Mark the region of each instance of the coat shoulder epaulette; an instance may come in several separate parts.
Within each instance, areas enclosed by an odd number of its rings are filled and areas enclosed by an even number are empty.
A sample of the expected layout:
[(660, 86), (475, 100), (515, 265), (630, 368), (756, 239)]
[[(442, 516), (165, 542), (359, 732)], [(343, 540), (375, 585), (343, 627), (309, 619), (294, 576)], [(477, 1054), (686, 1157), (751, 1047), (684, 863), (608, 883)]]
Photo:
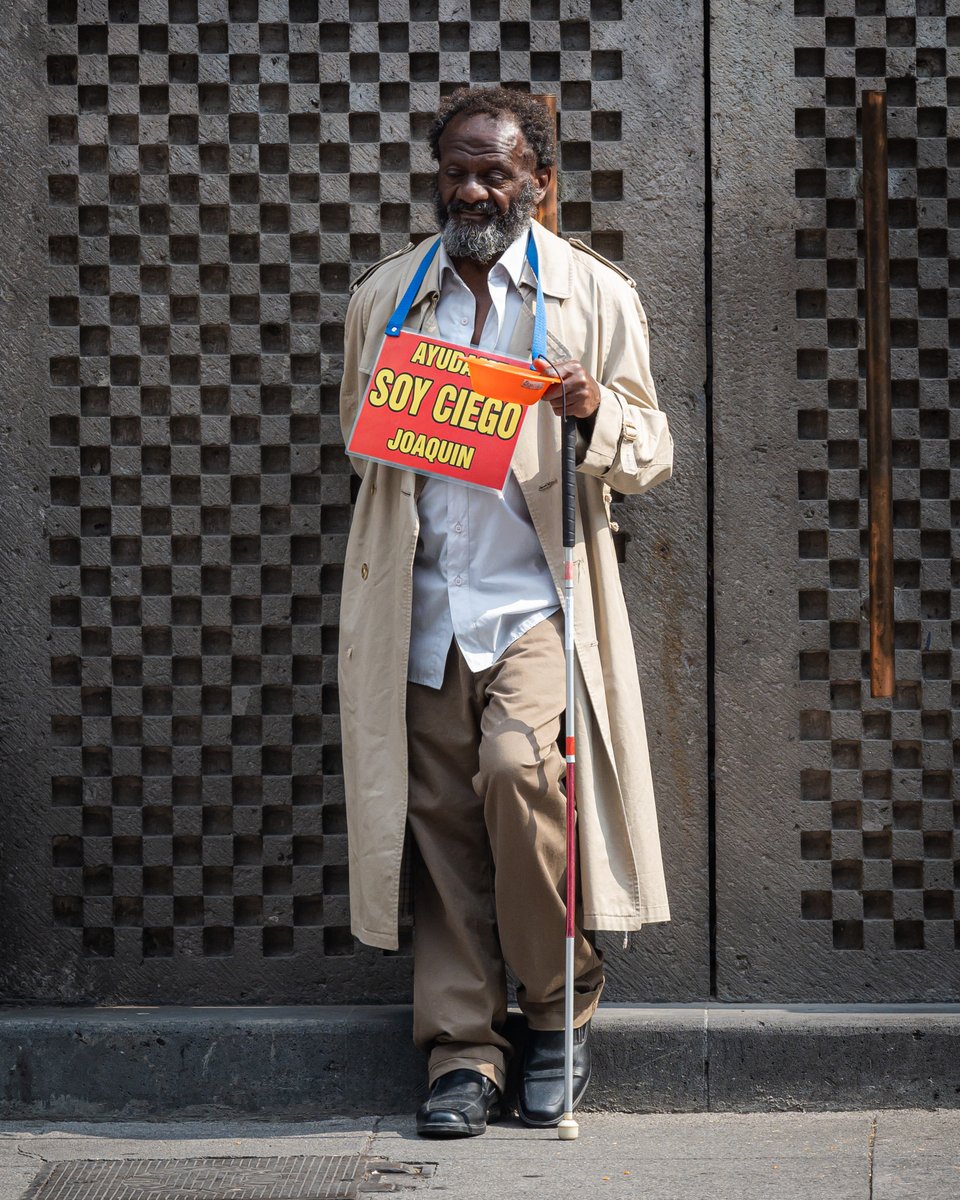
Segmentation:
[(387, 263), (403, 256), (415, 249), (414, 243), (409, 242), (405, 247), (390, 254), (382, 258), (371, 265), (356, 278), (351, 285), (350, 289), (351, 293), (355, 292), (368, 278), (382, 266)]
[(633, 277), (626, 273), (623, 269), (604, 257), (591, 247), (580, 240), (575, 238), (566, 238), (570, 245), (583, 252), (602, 263), (613, 271), (622, 278), (632, 287), (636, 288), (636, 282)]

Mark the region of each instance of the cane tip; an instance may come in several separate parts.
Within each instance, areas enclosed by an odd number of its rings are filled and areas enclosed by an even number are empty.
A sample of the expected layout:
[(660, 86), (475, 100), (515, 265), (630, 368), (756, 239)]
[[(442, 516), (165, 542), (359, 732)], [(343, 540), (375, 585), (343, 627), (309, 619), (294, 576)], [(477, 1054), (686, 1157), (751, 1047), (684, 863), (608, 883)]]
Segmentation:
[(571, 1113), (565, 1113), (558, 1126), (558, 1134), (559, 1140), (576, 1140), (579, 1135), (579, 1127), (578, 1123), (573, 1117)]

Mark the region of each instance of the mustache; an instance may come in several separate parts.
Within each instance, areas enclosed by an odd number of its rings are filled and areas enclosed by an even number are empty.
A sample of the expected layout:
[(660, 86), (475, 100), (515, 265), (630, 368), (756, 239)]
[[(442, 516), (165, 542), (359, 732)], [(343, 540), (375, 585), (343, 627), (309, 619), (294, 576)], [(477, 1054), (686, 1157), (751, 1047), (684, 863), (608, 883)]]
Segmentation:
[(497, 215), (499, 210), (496, 204), (491, 200), (481, 201), (471, 204), (455, 199), (445, 206), (447, 214), (463, 212), (493, 216)]

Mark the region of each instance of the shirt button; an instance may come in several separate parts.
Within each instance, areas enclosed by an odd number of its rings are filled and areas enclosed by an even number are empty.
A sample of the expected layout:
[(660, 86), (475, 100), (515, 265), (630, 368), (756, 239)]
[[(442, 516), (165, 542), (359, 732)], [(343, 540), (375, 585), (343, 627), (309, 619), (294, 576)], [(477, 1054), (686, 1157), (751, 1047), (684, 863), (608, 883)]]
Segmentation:
[(460, 586), (462, 583), (462, 577), (458, 575), (455, 579), (454, 581), (455, 585)]
[(459, 533), (462, 532), (462, 524), (458, 522), (454, 527), (455, 532)]
[(360, 572), (362, 579), (365, 580), (368, 578), (368, 574), (369, 572), (367, 563), (362, 563)]

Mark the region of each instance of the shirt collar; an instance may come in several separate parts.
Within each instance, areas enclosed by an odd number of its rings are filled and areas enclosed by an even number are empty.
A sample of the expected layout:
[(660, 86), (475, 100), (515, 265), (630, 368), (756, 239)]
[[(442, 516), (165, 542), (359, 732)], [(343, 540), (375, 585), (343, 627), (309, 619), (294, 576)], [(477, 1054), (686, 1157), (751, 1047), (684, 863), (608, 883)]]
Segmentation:
[[(541, 283), (545, 295), (561, 300), (569, 299), (573, 293), (573, 251), (570, 243), (547, 230), (534, 219), (531, 223), (531, 232), (538, 250)], [(440, 293), (439, 252), (433, 259), (413, 299), (412, 308), (421, 304), (432, 295), (438, 297)], [(409, 262), (402, 275), (403, 281), (408, 284), (437, 238), (430, 237), (421, 241), (419, 246), (408, 245), (407, 250), (412, 251)], [(524, 260), (522, 280), (533, 288), (536, 282), (528, 261)], [(352, 285), (353, 291), (366, 276), (362, 276)], [(378, 263), (368, 270), (367, 275), (382, 264)]]
[[(527, 239), (530, 234), (529, 226), (516, 238), (491, 267), (491, 271), (500, 266), (504, 269), (515, 287), (519, 287), (526, 260)], [(438, 253), (439, 278), (442, 288), (447, 270), (459, 279), (459, 273), (441, 241)]]

